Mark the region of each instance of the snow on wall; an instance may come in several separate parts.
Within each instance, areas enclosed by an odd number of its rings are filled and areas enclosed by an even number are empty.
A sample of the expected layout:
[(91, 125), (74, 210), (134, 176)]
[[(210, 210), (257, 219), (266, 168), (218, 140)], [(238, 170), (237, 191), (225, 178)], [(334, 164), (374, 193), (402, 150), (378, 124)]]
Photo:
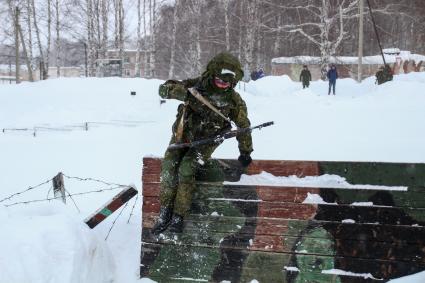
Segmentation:
[[(320, 57), (308, 56), (296, 56), (292, 57), (281, 57), (272, 59), (272, 63), (277, 64), (320, 64)], [(399, 61), (396, 60), (408, 61), (412, 60), (416, 62), (425, 61), (425, 55), (413, 54), (409, 51), (400, 51), (400, 55), (384, 54), (386, 62), (391, 64)], [(341, 64), (358, 64), (358, 57), (352, 56), (335, 56), (330, 58), (330, 63)], [(364, 56), (362, 60), (363, 64), (368, 65), (368, 64), (377, 65), (382, 64), (382, 55), (375, 55), (373, 56)]]

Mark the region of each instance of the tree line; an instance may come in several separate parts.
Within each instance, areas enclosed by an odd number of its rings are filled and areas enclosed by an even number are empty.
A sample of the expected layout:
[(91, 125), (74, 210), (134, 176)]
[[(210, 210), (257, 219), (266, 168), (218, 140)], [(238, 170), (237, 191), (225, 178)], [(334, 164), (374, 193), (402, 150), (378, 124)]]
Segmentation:
[[(11, 58), (26, 65), (28, 70), (42, 69), (42, 79), (47, 79), (49, 67), (54, 66), (59, 77), (63, 66), (85, 65), (87, 76), (95, 76), (95, 60), (107, 58), (107, 50), (113, 49), (118, 51), (119, 57), (124, 60), (126, 49), (137, 50), (135, 72), (137, 76), (164, 78), (183, 78), (198, 75), (211, 57), (221, 51), (229, 51), (239, 58), (245, 70), (251, 71), (260, 68), (270, 71), (271, 59), (275, 57), (304, 55), (319, 56), (324, 66), (332, 55), (357, 56), (358, 45), (359, 0), (213, 0), (45, 0), (5, 0), (0, 2), (0, 63), (10, 62)], [(418, 53), (425, 54), (425, 2), (421, 0), (370, 0), (384, 47), (396, 47)], [(364, 55), (374, 55), (380, 53), (366, 5), (364, 15), (364, 37), (368, 39), (363, 44)]]

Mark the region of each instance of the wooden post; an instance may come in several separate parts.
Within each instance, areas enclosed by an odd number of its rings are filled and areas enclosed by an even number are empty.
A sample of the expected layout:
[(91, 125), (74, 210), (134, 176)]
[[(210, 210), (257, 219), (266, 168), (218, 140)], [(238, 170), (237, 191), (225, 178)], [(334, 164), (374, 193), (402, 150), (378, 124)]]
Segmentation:
[(117, 210), (135, 196), (139, 192), (134, 188), (130, 186), (125, 188), (105, 204), (91, 215), (85, 219), (85, 223), (92, 229), (95, 227), (115, 211)]
[(57, 198), (61, 197), (64, 204), (66, 204), (66, 200), (65, 189), (64, 184), (63, 175), (60, 171), (53, 179), (52, 181), (53, 183), (54, 197)]
[(15, 71), (16, 81), (15, 79), (16, 84), (19, 84), (20, 82), (20, 74), (19, 51), (19, 9), (20, 8), (16, 7), (15, 12), (15, 56)]

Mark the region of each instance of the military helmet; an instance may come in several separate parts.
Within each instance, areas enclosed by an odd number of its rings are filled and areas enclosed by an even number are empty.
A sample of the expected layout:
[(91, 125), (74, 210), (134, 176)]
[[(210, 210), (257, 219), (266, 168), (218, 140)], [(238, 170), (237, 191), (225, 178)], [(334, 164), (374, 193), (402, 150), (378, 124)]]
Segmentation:
[(242, 79), (244, 74), (240, 63), (238, 59), (234, 56), (227, 52), (223, 52), (218, 54), (211, 59), (207, 65), (206, 70), (202, 75), (203, 78), (209, 78), (218, 77), (228, 82), (232, 82), (232, 85), (236, 85), (238, 81)]

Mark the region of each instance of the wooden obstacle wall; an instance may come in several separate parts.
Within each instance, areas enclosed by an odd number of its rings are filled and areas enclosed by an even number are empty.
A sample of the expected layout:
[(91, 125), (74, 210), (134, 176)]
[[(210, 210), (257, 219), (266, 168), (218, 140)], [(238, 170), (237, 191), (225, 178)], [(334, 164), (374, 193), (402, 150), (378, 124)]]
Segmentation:
[[(425, 270), (425, 164), (364, 163), (350, 162), (254, 161), (245, 173), (253, 175), (265, 171), (277, 176), (296, 176), (301, 177), (334, 174), (345, 178), (350, 184), (363, 184), (408, 187), (406, 191), (375, 189), (356, 189), (239, 185), (230, 183), (239, 180), (243, 171), (235, 160), (212, 160), (199, 169), (197, 175), (197, 189), (183, 234), (175, 234), (167, 232), (155, 238), (150, 232), (159, 211), (159, 179), (161, 159), (153, 158), (143, 158), (143, 218), (141, 268), (141, 277), (148, 277), (158, 282), (220, 282), (224, 280), (232, 282), (249, 282), (254, 279), (262, 283), (277, 282), (381, 282)], [(327, 203), (315, 204), (303, 203), (309, 193), (318, 195)]]

